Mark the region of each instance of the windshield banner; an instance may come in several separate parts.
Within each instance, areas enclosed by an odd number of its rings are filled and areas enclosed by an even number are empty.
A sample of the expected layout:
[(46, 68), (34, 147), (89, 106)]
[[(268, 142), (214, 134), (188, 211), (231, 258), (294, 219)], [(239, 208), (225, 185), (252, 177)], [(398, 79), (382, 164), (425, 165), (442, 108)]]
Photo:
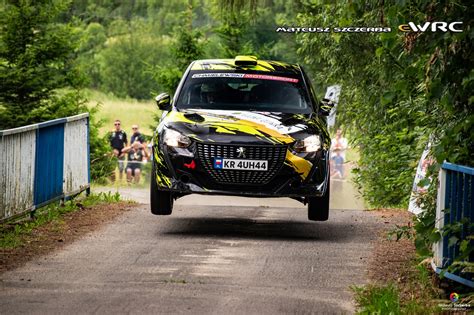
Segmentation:
[(270, 80), (297, 83), (299, 79), (284, 77), (270, 75), (254, 74), (232, 73), (200, 73), (198, 74), (194, 74), (193, 73), (192, 78), (238, 78), (257, 79)]

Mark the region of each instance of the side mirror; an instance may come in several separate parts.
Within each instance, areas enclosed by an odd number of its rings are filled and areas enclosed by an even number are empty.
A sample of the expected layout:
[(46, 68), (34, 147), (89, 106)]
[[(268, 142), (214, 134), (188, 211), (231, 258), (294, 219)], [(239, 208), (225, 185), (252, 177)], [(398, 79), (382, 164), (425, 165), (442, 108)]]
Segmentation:
[(171, 110), (171, 98), (169, 94), (165, 93), (161, 93), (155, 98), (157, 105), (160, 110), (168, 111)]
[(330, 113), (335, 104), (330, 100), (325, 98), (320, 102), (319, 107), (319, 114), (325, 116), (329, 116)]

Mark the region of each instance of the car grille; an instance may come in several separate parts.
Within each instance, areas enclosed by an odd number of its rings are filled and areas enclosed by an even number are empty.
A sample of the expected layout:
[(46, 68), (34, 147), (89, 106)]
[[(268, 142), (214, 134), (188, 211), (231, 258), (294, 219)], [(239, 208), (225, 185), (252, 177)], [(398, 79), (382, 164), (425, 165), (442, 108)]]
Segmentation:
[[(287, 145), (261, 145), (257, 146), (239, 145), (230, 145), (201, 143), (197, 143), (196, 149), (199, 160), (202, 166), (216, 183), (225, 184), (249, 184), (260, 185), (265, 184), (271, 181), (282, 167), (286, 157)], [(245, 159), (258, 160), (268, 160), (268, 167), (267, 171), (242, 170), (232, 170), (214, 169), (213, 164), (213, 158), (216, 157), (232, 159), (244, 159), (238, 157), (237, 149), (241, 147), (245, 148)]]

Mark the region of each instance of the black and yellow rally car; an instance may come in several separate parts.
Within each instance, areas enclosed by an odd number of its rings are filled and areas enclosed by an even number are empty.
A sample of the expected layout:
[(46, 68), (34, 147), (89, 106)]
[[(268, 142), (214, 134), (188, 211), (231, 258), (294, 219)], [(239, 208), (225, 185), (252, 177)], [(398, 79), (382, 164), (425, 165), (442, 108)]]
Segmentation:
[(174, 200), (188, 194), (215, 194), (260, 197), (290, 197), (308, 204), (308, 216), (310, 220), (324, 221), (328, 219), (329, 201), (329, 155), (330, 139), (325, 120), (333, 104), (327, 101), (319, 103), (307, 75), (300, 66), (273, 61), (263, 61), (251, 56), (239, 56), (234, 59), (201, 60), (191, 63), (180, 82), (173, 99), (166, 92), (156, 97), (157, 105), (164, 112), (153, 138), (153, 167), (151, 183), (151, 213), (158, 215), (171, 215)]

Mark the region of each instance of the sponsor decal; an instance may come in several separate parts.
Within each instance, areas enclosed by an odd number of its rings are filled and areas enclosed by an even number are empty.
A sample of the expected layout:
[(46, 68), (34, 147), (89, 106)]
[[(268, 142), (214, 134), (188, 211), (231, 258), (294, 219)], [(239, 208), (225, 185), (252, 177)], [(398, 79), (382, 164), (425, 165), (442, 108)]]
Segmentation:
[(240, 73), (201, 73), (197, 74), (193, 74), (192, 77), (193, 78), (236, 78), (243, 78), (244, 74)]
[(282, 81), (286, 82), (297, 83), (299, 79), (284, 77), (268, 75), (252, 74), (245, 74), (244, 77), (245, 78), (261, 79), (268, 80)]
[(284, 77), (271, 75), (252, 74), (234, 73), (200, 73), (198, 74), (194, 74), (193, 73), (192, 78), (237, 78), (258, 79), (267, 80), (280, 81), (294, 83), (298, 83), (299, 80), (295, 78)]
[[(306, 129), (307, 128), (305, 125), (299, 124), (291, 126), (286, 126), (281, 123), (281, 121), (276, 118), (272, 118), (270, 115), (266, 115), (261, 113), (249, 112), (245, 111), (239, 112), (235, 111), (215, 110), (194, 110), (207, 116), (213, 115), (218, 115), (218, 118), (225, 120), (228, 120), (233, 118), (260, 124), (274, 131), (278, 132), (280, 137), (285, 137), (289, 134)], [(259, 127), (255, 126), (257, 128)]]

